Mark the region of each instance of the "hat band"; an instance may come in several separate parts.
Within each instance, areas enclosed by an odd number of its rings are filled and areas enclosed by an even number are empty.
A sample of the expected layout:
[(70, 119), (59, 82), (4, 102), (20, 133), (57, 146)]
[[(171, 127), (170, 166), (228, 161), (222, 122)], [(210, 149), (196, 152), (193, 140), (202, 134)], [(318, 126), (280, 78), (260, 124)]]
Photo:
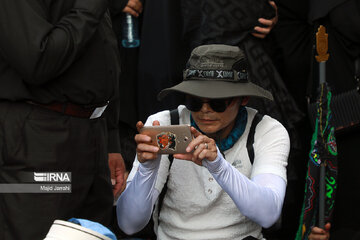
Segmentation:
[(223, 80), (234, 82), (248, 82), (248, 72), (244, 71), (239, 72), (235, 70), (208, 70), (190, 69), (186, 69), (183, 74), (184, 81), (185, 80), (198, 79), (205, 79), (220, 80), (225, 81)]

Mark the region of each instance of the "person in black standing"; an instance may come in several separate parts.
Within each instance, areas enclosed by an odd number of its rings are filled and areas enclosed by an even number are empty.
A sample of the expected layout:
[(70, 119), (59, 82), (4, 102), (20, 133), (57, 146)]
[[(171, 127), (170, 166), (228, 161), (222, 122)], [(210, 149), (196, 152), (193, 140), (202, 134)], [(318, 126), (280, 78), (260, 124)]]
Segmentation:
[(134, 138), (136, 133), (136, 129), (135, 125), (138, 120), (137, 95), (137, 82), (139, 47), (135, 47), (127, 48), (122, 45), (124, 23), (124, 15), (129, 14), (136, 18), (138, 22), (138, 30), (142, 29), (141, 28), (143, 5), (143, 0), (112, 0), (110, 6), (110, 12), (113, 25), (113, 29), (117, 38), (121, 60), (121, 71), (119, 87), (120, 108), (119, 123), (119, 129), (122, 154), (126, 167), (128, 173), (131, 169), (131, 165), (135, 156), (136, 143), (135, 143)]
[[(111, 28), (111, 23), (108, 11), (108, 0), (31, 0), (1, 0), (0, 8), (0, 183), (10, 187), (7, 192), (3, 190), (0, 195), (0, 240), (43, 239), (55, 218), (66, 220), (71, 217), (84, 218), (101, 223), (106, 226), (110, 225), (113, 196), (120, 189), (123, 182), (124, 163), (121, 156), (118, 129), (118, 85), (120, 70), (116, 39)], [(50, 172), (71, 172), (71, 193), (37, 192), (28, 193), (12, 191), (11, 184), (34, 183), (35, 175), (46, 174)], [(108, 160), (112, 169), (113, 190), (111, 186)]]
[[(329, 59), (326, 63), (326, 80), (332, 91), (333, 97), (355, 89), (359, 89), (359, 80), (353, 76), (360, 74), (356, 72), (356, 61), (360, 56), (360, 0), (342, 0), (324, 1), (320, 0), (304, 1), (278, 0), (277, 4), (279, 8), (279, 21), (276, 28), (272, 32), (274, 39), (273, 44), (278, 44), (276, 64), (291, 94), (303, 112), (307, 112), (307, 98), (310, 94), (316, 99), (317, 93), (318, 75), (314, 69), (312, 73), (312, 61), (317, 65), (314, 57), (316, 53), (312, 53), (315, 32), (319, 23), (325, 25), (328, 36), (328, 47)], [(331, 239), (353, 239), (359, 227), (359, 218), (360, 210), (357, 199), (353, 197), (354, 186), (360, 185), (360, 180), (358, 172), (360, 165), (357, 159), (358, 153), (357, 149), (360, 143), (360, 128), (358, 124), (347, 130), (335, 132), (336, 141), (338, 150), (338, 182), (333, 219), (331, 223)], [(284, 205), (287, 214), (284, 220), (286, 228), (281, 239), (289, 239), (294, 237), (298, 228), (301, 209), (301, 200), (303, 199), (306, 170), (312, 132), (309, 117), (312, 117), (308, 115), (297, 125), (297, 129), (301, 134), (302, 151), (294, 159), (297, 179), (288, 181), (288, 196), (294, 196), (292, 200), (288, 198), (289, 206)], [(345, 113), (353, 107), (347, 103), (343, 109)], [(333, 112), (333, 116), (337, 113)]]
[[(336, 109), (332, 108), (334, 119), (338, 118), (340, 114), (357, 124), (335, 131), (338, 154), (338, 173), (334, 212), (331, 224), (331, 239), (360, 239), (358, 234), (360, 223), (360, 210), (357, 199), (353, 197), (354, 187), (360, 185), (360, 179), (358, 171), (360, 167), (360, 163), (357, 159), (359, 154), (358, 147), (360, 144), (360, 128), (359, 115), (352, 113), (351, 109), (359, 109), (360, 103), (360, 20), (360, 0), (339, 0), (328, 2), (319, 0), (310, 3), (309, 19), (316, 23), (316, 22), (324, 24), (327, 28), (328, 38), (328, 49), (330, 56), (326, 64), (326, 80), (329, 84), (331, 88), (333, 96), (333, 104), (337, 96), (341, 102), (343, 112), (336, 111)], [(348, 93), (353, 90), (352, 98), (354, 101), (341, 100), (340, 95)]]
[[(142, 21), (143, 1), (141, 0), (111, 0), (109, 7), (113, 30), (117, 39), (120, 57), (121, 59), (121, 70), (119, 86), (119, 97), (120, 101), (119, 108), (119, 118), (118, 129), (120, 137), (121, 150), (121, 154), (124, 160), (126, 170), (125, 171), (125, 179), (132, 168), (132, 164), (136, 151), (136, 143), (134, 139), (136, 132), (137, 132), (135, 126), (138, 119), (138, 111), (136, 98), (137, 75), (138, 71), (137, 70), (139, 51), (139, 47), (135, 47), (127, 48), (122, 45), (123, 33), (124, 23), (125, 25), (124, 16), (125, 14), (129, 14), (136, 18), (137, 18), (139, 30)], [(116, 208), (114, 205), (113, 210), (113, 215), (112, 230), (119, 240), (128, 236), (118, 228), (116, 214)], [(125, 187), (125, 183), (119, 194), (115, 196), (115, 202), (119, 195)]]

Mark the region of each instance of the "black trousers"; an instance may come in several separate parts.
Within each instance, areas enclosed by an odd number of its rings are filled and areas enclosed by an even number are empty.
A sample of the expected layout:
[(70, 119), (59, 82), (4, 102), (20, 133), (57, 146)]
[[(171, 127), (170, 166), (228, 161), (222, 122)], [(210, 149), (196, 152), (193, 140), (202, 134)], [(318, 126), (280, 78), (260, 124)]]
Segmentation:
[(71, 172), (71, 193), (0, 193), (0, 240), (37, 240), (45, 237), (51, 225), (55, 219), (67, 220), (72, 217), (87, 219), (101, 223), (106, 226), (110, 226), (113, 200), (107, 157), (107, 132), (105, 119), (86, 119), (67, 116), (26, 103), (0, 102), (0, 184), (26, 183), (32, 180), (28, 178), (34, 172)]
[(360, 212), (359, 201), (357, 191), (360, 184), (360, 176), (359, 172), (360, 166), (359, 156), (360, 136), (360, 126), (342, 134), (336, 135), (336, 138), (338, 150), (338, 183), (335, 201), (335, 206), (333, 218), (333, 222), (331, 228), (332, 233), (338, 232), (342, 234), (331, 235), (331, 239), (337, 240), (348, 239), (353, 239), (353, 237), (360, 229)]

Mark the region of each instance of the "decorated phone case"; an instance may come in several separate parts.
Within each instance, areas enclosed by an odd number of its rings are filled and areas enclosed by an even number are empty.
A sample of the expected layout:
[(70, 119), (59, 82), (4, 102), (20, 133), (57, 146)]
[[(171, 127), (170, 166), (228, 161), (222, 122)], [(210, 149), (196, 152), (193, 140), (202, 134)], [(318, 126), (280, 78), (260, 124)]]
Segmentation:
[(141, 134), (147, 135), (151, 137), (151, 144), (160, 148), (159, 154), (169, 154), (182, 153), (186, 153), (186, 148), (191, 141), (192, 140), (192, 136), (189, 125), (171, 125), (167, 126), (149, 126), (143, 127), (140, 131)]

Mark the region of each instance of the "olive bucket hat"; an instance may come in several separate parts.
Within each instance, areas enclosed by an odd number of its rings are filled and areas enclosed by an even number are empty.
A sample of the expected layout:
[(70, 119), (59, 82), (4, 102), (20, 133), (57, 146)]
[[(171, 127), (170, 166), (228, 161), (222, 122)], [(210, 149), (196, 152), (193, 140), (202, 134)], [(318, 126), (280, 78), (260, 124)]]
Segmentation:
[(226, 45), (214, 44), (199, 46), (193, 50), (183, 73), (183, 80), (181, 83), (169, 88), (163, 89), (158, 95), (159, 100), (163, 99), (169, 92), (178, 92), (204, 98), (209, 98), (213, 99), (234, 97), (241, 96), (250, 96), (266, 98), (266, 99), (273, 100), (272, 94), (268, 91), (259, 86), (252, 83), (248, 73), (248, 62), (244, 52), (239, 47)]

